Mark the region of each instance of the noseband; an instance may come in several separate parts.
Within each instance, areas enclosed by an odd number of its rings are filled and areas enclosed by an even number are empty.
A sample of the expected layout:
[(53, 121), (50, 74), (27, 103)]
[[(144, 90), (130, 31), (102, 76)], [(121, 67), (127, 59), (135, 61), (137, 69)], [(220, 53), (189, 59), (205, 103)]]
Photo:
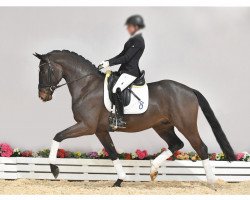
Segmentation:
[(95, 74), (88, 74), (81, 77), (65, 83), (58, 85), (53, 85), (51, 79), (52, 81), (52, 74), (55, 78), (54, 71), (53, 73), (54, 70), (52, 66), (49, 58), (48, 57), (48, 61), (40, 65), (39, 64), (39, 68), (44, 65), (48, 64), (49, 65), (48, 74), (48, 83), (49, 81), (48, 85), (40, 84), (39, 82), (38, 89), (49, 89), (52, 93), (57, 89), (63, 86), (72, 84), (72, 83), (84, 78), (86, 78), (86, 77), (94, 75)]

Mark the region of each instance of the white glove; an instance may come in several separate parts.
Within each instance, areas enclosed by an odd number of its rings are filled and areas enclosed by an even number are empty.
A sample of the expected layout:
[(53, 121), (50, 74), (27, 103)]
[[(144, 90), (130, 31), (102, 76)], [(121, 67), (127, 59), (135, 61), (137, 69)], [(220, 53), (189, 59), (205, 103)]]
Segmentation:
[(100, 65), (104, 68), (110, 67), (109, 66), (109, 61), (102, 61), (99, 65), (100, 67)]

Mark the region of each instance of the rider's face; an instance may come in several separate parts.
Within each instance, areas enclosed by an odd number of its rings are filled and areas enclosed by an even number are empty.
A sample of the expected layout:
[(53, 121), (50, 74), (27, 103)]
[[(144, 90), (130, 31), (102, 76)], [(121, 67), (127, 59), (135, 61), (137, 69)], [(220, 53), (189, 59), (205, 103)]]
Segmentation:
[(138, 27), (130, 24), (127, 25), (127, 30), (130, 35), (133, 35), (138, 29)]

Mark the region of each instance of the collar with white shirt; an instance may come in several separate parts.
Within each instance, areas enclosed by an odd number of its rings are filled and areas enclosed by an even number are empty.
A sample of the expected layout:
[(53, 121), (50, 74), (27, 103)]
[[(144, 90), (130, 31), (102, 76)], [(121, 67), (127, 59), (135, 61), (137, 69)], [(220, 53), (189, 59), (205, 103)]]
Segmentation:
[(132, 38), (140, 34), (142, 34), (142, 32), (143, 31), (139, 30), (137, 31), (132, 35), (129, 37)]

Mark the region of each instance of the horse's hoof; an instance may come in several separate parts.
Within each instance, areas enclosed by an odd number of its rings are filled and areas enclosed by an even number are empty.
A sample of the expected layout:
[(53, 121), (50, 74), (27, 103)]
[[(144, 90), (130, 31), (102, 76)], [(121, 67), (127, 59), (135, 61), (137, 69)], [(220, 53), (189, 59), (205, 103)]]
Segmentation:
[(51, 172), (56, 180), (56, 178), (57, 178), (59, 174), (59, 170), (58, 166), (51, 164), (50, 165)]
[(216, 191), (217, 191), (216, 186), (215, 188), (216, 184), (217, 182), (218, 184), (218, 179), (214, 176), (210, 177), (208, 180), (207, 178), (208, 187), (213, 190)]
[(120, 179), (117, 179), (117, 180), (112, 187), (121, 187), (121, 183), (124, 181)]
[(155, 181), (156, 178), (158, 174), (158, 171), (154, 171), (150, 173), (150, 175), (151, 181)]
[(208, 184), (208, 187), (213, 190), (216, 191), (217, 191), (217, 190), (214, 184)]

